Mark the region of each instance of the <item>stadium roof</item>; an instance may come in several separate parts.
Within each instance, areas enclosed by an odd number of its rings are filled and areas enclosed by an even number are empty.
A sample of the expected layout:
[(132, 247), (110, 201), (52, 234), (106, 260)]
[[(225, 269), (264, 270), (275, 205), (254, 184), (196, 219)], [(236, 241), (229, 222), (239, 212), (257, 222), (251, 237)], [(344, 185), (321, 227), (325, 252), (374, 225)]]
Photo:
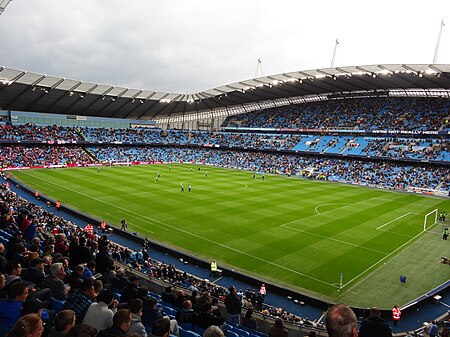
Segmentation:
[(98, 84), (28, 72), (4, 67), (0, 67), (0, 109), (6, 110), (40, 112), (72, 115), (151, 120), (168, 120), (229, 115), (259, 109), (348, 95), (385, 95), (389, 92), (408, 92), (419, 96), (434, 95), (450, 97), (450, 64), (395, 64), (340, 67), (299, 71), (268, 76), (246, 80), (191, 94), (160, 92), (143, 89), (134, 89), (102, 84)]
[(0, 0), (0, 16), (4, 10), (11, 0)]

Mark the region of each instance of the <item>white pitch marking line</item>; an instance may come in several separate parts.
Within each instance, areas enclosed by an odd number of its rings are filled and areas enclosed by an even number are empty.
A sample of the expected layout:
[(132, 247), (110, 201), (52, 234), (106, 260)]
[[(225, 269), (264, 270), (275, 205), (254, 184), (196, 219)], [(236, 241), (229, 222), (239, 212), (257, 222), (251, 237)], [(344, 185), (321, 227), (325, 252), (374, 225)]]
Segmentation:
[(390, 253), (382, 258), (378, 261), (356, 276), (342, 286), (342, 288), (343, 288), (350, 284), (355, 280), (368, 271), (372, 269), (390, 256), (392, 255), (402, 248), (407, 245), (418, 237), (424, 233), (422, 232), (421, 232), (400, 246), (398, 247)]
[(394, 219), (376, 228), (378, 230), (390, 224), (391, 223), (396, 221), (404, 217), (409, 215), (410, 214), (412, 213), (410, 212), (409, 212), (405, 214), (396, 218), (397, 219)]
[(310, 235), (315, 236), (347, 245), (348, 245), (375, 252), (386, 255), (390, 253), (382, 251), (381, 251), (374, 249), (368, 248), (361, 245), (356, 244), (349, 242), (322, 235), (305, 231), (300, 229), (295, 228), (284, 225), (281, 225), (281, 227), (285, 228), (304, 233)]
[(315, 207), (315, 211), (317, 215), (322, 214), (322, 213), (318, 211), (318, 208), (323, 206), (330, 205), (347, 205), (350, 203), (325, 203), (323, 204), (318, 205)]

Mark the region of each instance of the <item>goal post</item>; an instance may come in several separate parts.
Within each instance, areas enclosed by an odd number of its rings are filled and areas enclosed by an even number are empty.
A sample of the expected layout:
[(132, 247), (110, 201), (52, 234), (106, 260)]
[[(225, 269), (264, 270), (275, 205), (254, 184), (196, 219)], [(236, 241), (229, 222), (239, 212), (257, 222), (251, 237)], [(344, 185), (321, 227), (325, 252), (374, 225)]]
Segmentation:
[(425, 215), (424, 222), (423, 231), (425, 231), (431, 226), (437, 223), (438, 221), (438, 209), (434, 209), (434, 210), (430, 212)]

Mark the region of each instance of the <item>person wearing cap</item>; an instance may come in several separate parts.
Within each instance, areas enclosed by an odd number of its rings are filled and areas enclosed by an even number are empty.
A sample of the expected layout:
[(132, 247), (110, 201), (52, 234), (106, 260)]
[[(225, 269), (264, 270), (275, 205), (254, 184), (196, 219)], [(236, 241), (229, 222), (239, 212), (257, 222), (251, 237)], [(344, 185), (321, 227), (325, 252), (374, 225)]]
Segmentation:
[(97, 296), (96, 301), (90, 305), (83, 320), (83, 324), (89, 325), (95, 328), (99, 331), (112, 327), (113, 323), (113, 317), (117, 310), (118, 301), (114, 299), (114, 294), (109, 290), (104, 289)]
[(40, 258), (36, 258), (31, 261), (30, 266), (27, 270), (23, 272), (22, 277), (23, 280), (30, 282), (34, 284), (38, 287), (40, 288), (45, 277), (44, 268), (44, 260)]
[(120, 303), (127, 303), (131, 301), (133, 299), (138, 297), (138, 293), (140, 278), (134, 275), (133, 275), (128, 278), (129, 282), (129, 283), (126, 287), (122, 289), (120, 300)]
[(20, 309), (20, 310), (22, 316), (27, 314), (34, 313), (38, 314), (41, 318), (45, 318), (43, 316), (43, 309), (44, 309), (48, 306), (48, 302), (39, 300), (40, 299), (34, 298), (30, 298), (23, 302), (23, 303)]

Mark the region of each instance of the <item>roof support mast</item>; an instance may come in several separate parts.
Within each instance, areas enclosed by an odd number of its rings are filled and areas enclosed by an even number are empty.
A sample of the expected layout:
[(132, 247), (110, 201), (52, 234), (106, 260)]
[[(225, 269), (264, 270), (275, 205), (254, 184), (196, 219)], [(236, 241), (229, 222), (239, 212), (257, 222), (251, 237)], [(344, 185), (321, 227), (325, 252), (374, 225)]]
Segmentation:
[(438, 63), (437, 62), (438, 55), (439, 51), (441, 36), (443, 28), (445, 25), (444, 21), (442, 20), (437, 42), (434, 56), (433, 63), (434, 64)]
[(258, 58), (257, 62), (256, 71), (255, 69), (255, 74), (254, 78), (263, 77), (264, 75), (263, 76), (262, 62), (260, 58)]
[(339, 45), (339, 43), (338, 39), (336, 39), (335, 44), (334, 50), (332, 58), (331, 65), (331, 66), (329, 67), (334, 68), (335, 63), (335, 59), (338, 45)]

